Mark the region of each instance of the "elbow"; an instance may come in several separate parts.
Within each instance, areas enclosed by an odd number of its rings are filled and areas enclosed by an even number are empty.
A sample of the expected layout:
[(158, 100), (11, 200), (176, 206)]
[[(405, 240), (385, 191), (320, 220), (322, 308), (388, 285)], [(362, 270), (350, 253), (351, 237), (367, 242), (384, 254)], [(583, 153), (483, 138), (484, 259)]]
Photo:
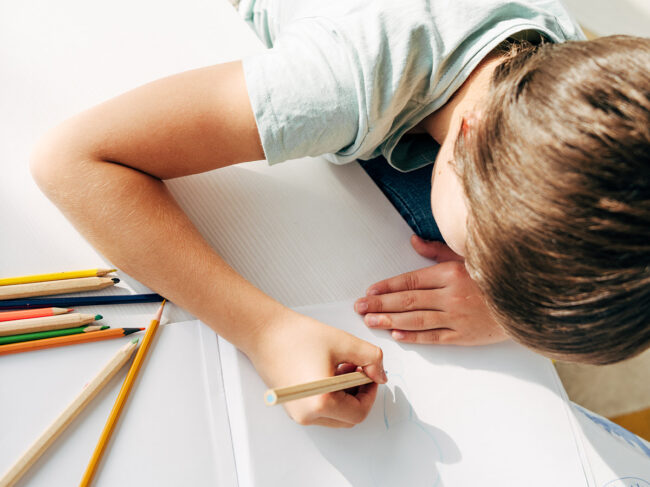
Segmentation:
[(49, 134), (41, 138), (33, 149), (29, 161), (29, 168), (32, 177), (40, 189), (47, 195), (48, 195), (51, 180), (57, 173), (55, 160), (53, 156), (55, 153)]
[(75, 144), (75, 140), (66, 133), (69, 132), (60, 126), (51, 130), (42, 137), (33, 148), (29, 161), (29, 168), (33, 179), (44, 194), (51, 200), (58, 205), (62, 196), (66, 193), (70, 193), (68, 186), (73, 185), (76, 178), (80, 176), (81, 167), (85, 158), (83, 154)]

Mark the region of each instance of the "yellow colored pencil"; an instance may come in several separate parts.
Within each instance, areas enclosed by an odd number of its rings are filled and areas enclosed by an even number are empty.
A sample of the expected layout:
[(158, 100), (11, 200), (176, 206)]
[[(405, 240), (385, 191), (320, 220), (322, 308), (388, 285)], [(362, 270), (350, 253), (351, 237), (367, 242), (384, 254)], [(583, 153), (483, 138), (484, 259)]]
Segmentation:
[(154, 318), (147, 329), (141, 345), (123, 383), (92, 456), (82, 479), (79, 485), (81, 487), (90, 486), (102, 456), (105, 450), (131, 390), (157, 330), (162, 314), (164, 306), (166, 301), (163, 301)]
[(342, 390), (374, 382), (362, 372), (355, 371), (350, 373), (343, 374), (296, 385), (271, 389), (267, 390), (264, 395), (264, 400), (266, 404), (270, 406), (315, 395)]
[(85, 278), (79, 278), (55, 281), (48, 281), (32, 283), (0, 286), (0, 300), (15, 299), (38, 296), (43, 296), (72, 293), (95, 290), (100, 290), (113, 285), (119, 282), (119, 278), (95, 277), (87, 277)]
[(8, 278), (0, 278), (0, 286), (49, 281), (88, 277), (102, 277), (108, 274), (116, 271), (116, 269), (101, 269), (94, 269), (60, 272), (23, 276)]
[(20, 478), (37, 460), (83, 409), (110, 380), (130, 358), (137, 347), (137, 338), (119, 349), (117, 353), (83, 389), (79, 394), (66, 408), (27, 449), (23, 454), (0, 479), (0, 487), (9, 487), (15, 484)]

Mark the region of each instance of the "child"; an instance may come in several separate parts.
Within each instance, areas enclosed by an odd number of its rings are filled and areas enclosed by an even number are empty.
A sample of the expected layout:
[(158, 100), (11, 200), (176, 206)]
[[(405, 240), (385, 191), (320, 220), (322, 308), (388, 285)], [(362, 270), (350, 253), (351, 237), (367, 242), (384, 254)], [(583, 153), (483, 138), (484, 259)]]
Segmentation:
[[(650, 98), (646, 71), (650, 61), (648, 40), (625, 38), (562, 44), (582, 36), (559, 3), (552, 1), (353, 0), (322, 2), (303, 0), (242, 2), (238, 9), (272, 49), (248, 59), (186, 72), (145, 85), (75, 116), (47, 134), (33, 153), (32, 170), (39, 185), (95, 247), (117, 266), (197, 316), (246, 353), (269, 386), (287, 385), (334, 374), (339, 364), (361, 367), (375, 382), (353, 395), (339, 392), (288, 403), (287, 411), (298, 423), (347, 428), (363, 420), (374, 401), (378, 383), (385, 382), (380, 348), (296, 313), (251, 286), (214, 253), (173, 200), (161, 180), (265, 158), (271, 163), (321, 153), (337, 164), (382, 155), (399, 170), (416, 169), (436, 160), (431, 195), (432, 212), (448, 246), (414, 239), (415, 249), (443, 263), (375, 284), (355, 306), (369, 325), (390, 328), (398, 341), (480, 344), (504, 339), (506, 334), (549, 355), (597, 363), (617, 360), (646, 348), (650, 337), (648, 326), (648, 163)], [(374, 161), (365, 167), (387, 192), (405, 180)], [(524, 46), (523, 38), (542, 45), (523, 47), (521, 53), (504, 48), (504, 41)], [(418, 206), (403, 208), (419, 227)], [(122, 229), (107, 238), (105, 227)], [(151, 234), (165, 235), (165, 240), (149, 241)]]

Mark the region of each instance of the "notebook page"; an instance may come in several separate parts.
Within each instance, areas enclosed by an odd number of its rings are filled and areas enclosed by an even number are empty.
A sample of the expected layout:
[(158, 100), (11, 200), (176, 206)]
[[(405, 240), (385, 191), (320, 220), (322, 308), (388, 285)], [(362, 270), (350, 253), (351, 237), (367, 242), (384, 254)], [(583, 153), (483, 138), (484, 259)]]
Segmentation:
[(352, 309), (352, 301), (300, 308), (300, 312), (345, 330), (382, 347), (390, 383), (381, 387), (370, 415), (362, 424), (348, 430), (300, 426), (290, 420), (281, 406), (267, 407), (263, 401), (265, 386), (245, 356), (220, 339), (223, 373), (240, 486), (379, 486), (507, 486), (589, 485), (569, 418), (569, 405), (550, 361), (513, 343), (471, 348), (457, 347), (425, 347), (395, 343), (384, 330), (369, 331)]
[[(237, 484), (222, 387), (216, 337), (205, 325), (196, 321), (161, 325), (127, 402), (96, 476), (94, 486), (139, 485), (174, 486), (179, 485), (205, 486), (222, 485), (232, 486)], [(0, 360), (0, 381), (3, 399), (0, 403), (0, 475), (6, 471), (95, 375), (126, 341), (138, 335), (131, 335), (126, 338), (5, 356)], [(39, 487), (78, 485), (128, 370), (126, 365), (79, 415), (20, 481), (19, 486)]]

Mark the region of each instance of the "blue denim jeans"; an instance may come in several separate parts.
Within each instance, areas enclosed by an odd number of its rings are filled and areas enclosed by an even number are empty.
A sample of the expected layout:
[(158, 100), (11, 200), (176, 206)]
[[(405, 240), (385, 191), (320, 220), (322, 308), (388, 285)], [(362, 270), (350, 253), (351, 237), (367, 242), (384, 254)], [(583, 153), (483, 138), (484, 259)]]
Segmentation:
[(382, 157), (366, 161), (358, 161), (361, 166), (386, 196), (415, 233), (422, 238), (428, 240), (443, 240), (432, 214), (430, 201), (431, 185), (431, 179), (433, 164), (428, 165), (414, 171), (403, 173), (395, 169)]

